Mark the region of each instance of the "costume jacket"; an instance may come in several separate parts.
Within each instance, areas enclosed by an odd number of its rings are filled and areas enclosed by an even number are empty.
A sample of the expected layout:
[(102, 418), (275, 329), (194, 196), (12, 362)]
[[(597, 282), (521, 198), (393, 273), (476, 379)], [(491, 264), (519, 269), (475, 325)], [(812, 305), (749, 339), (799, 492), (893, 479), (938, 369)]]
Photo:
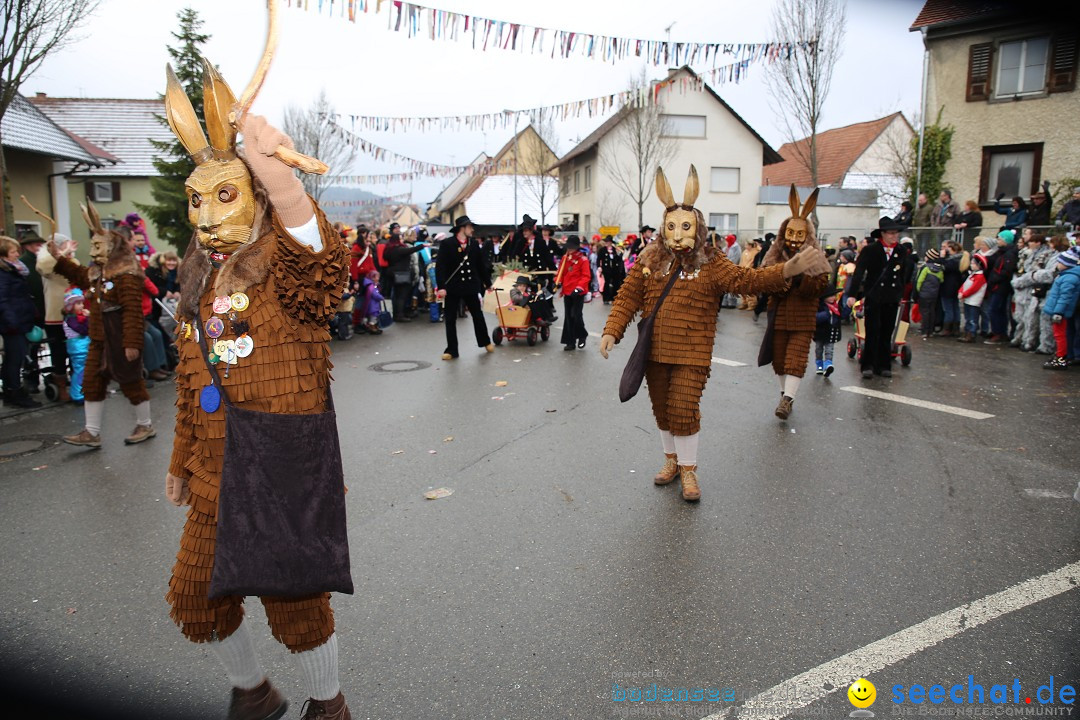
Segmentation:
[(891, 257), (887, 255), (885, 247), (879, 242), (864, 247), (857, 258), (855, 270), (849, 280), (851, 288), (849, 295), (858, 299), (866, 299), (870, 302), (889, 304), (899, 304), (903, 295), (904, 289), (908, 282), (911, 268), (907, 260), (911, 247), (905, 244), (897, 244), (893, 249)]
[[(200, 391), (212, 382), (195, 329), (211, 349), (215, 340), (207, 336), (206, 323), (212, 316), (224, 320), (225, 330), (217, 340), (235, 340), (244, 329), (255, 345), (251, 353), (231, 364), (226, 378), (224, 360), (217, 363), (221, 384), (230, 401), (246, 409), (279, 414), (311, 414), (325, 412), (331, 367), (328, 324), (337, 309), (348, 278), (348, 253), (345, 242), (317, 208), (319, 230), (324, 246), (317, 254), (290, 237), (275, 213), (269, 217), (257, 239), (210, 272), (198, 300), (198, 320), (181, 311), (183, 323), (178, 327), (177, 412), (175, 437), (169, 473), (189, 480), (192, 499), (189, 517), (216, 517), (216, 503), (224, 455), (225, 407), (209, 414), (199, 407)], [(226, 295), (242, 291), (249, 300), (245, 309), (215, 314), (213, 306), (216, 294)], [(207, 263), (204, 250), (188, 251), (185, 263)], [(198, 565), (197, 553), (188, 554), (189, 565)], [(182, 548), (177, 563), (184, 563), (188, 549)], [(185, 286), (182, 295), (198, 291)]]
[(601, 271), (607, 278), (614, 279), (618, 279), (625, 276), (625, 264), (622, 255), (615, 247), (610, 248), (602, 248), (597, 251), (598, 265)]
[[(680, 278), (666, 297), (655, 320), (649, 360), (653, 362), (711, 367), (717, 316), (724, 293), (746, 294), (773, 293), (784, 291), (789, 286), (783, 275), (783, 265), (779, 264), (762, 271), (739, 267), (730, 262), (724, 255), (719, 255), (702, 265), (696, 275)], [(622, 339), (629, 324), (639, 312), (644, 316), (652, 312), (669, 278), (669, 270), (644, 275), (644, 263), (638, 261), (631, 269), (614, 302), (602, 334), (614, 336), (617, 342)]]
[(770, 296), (768, 309), (776, 311), (774, 327), (781, 330), (814, 332), (817, 326), (816, 317), (819, 306), (819, 299), (828, 286), (830, 278), (828, 273), (811, 277), (799, 276), (792, 279), (787, 290)]
[[(144, 276), (133, 255), (129, 263), (108, 262), (103, 270), (99, 265), (83, 266), (67, 258), (58, 258), (54, 270), (83, 291), (87, 308), (90, 312), (90, 337), (93, 343), (102, 345), (106, 340), (104, 311), (117, 311), (123, 314), (121, 347), (142, 350), (144, 339), (144, 317), (143, 310)], [(99, 352), (92, 347), (90, 353)], [(121, 310), (109, 310), (118, 306)]]
[(580, 290), (580, 295), (588, 291), (591, 278), (590, 261), (581, 251), (576, 252), (568, 252), (564, 254), (561, 264), (563, 271), (561, 282), (562, 286), (561, 295), (566, 296), (573, 294), (575, 290)]
[(479, 293), (491, 286), (490, 274), (486, 272), (483, 251), (477, 242), (469, 240), (462, 246), (455, 236), (441, 240), (436, 258), (436, 281), (438, 288), (459, 293), (470, 292)]

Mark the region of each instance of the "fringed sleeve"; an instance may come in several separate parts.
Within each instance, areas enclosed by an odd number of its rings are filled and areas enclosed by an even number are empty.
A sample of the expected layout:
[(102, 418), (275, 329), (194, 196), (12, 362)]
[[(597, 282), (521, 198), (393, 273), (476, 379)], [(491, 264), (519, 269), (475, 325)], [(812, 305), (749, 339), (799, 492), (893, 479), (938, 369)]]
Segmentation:
[(193, 374), (178, 374), (176, 378), (177, 391), (176, 408), (177, 408), (173, 447), (168, 472), (175, 476), (186, 479), (191, 477), (191, 470), (184, 465), (194, 453), (195, 433), (194, 423), (196, 407), (196, 391), (192, 386)]
[(627, 328), (637, 314), (644, 307), (644, 301), (646, 278), (643, 272), (643, 265), (639, 262), (634, 265), (619, 290), (613, 303), (612, 308), (602, 334), (614, 336), (617, 342), (623, 338)]
[(142, 305), (143, 283), (142, 278), (131, 274), (122, 274), (115, 279), (116, 288), (118, 292), (118, 303), (122, 306), (123, 320), (123, 347), (142, 351), (144, 342), (144, 317), (142, 311)]
[(323, 244), (322, 251), (316, 252), (292, 238), (274, 214), (273, 220), (279, 239), (271, 269), (280, 301), (285, 310), (300, 323), (311, 323), (325, 326), (336, 311), (348, 281), (348, 249), (345, 242), (329, 223), (321, 209), (313, 203)]
[(74, 285), (79, 287), (84, 293), (88, 291), (90, 286), (89, 275), (89, 268), (76, 263), (65, 257), (56, 259), (55, 272), (61, 275)]
[(744, 295), (755, 295), (765, 293), (778, 293), (787, 289), (788, 284), (783, 275), (783, 264), (777, 264), (764, 269), (740, 267), (731, 262), (724, 255), (719, 255), (716, 261), (708, 265), (713, 268), (716, 292), (721, 295), (728, 293)]

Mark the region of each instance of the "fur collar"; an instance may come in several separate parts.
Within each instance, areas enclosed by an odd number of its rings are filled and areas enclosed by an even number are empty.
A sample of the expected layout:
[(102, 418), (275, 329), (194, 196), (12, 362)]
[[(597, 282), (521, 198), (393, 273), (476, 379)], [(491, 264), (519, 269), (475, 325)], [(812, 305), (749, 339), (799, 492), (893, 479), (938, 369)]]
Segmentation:
[[(267, 222), (263, 224), (264, 230), (255, 241), (232, 253), (221, 267), (214, 280), (213, 289), (215, 296), (230, 295), (237, 292), (242, 292), (262, 283), (268, 278), (278, 235), (273, 223)], [(204, 292), (212, 269), (208, 251), (198, 243), (194, 233), (177, 275), (181, 290), (181, 314), (187, 318), (197, 317), (198, 304)]]

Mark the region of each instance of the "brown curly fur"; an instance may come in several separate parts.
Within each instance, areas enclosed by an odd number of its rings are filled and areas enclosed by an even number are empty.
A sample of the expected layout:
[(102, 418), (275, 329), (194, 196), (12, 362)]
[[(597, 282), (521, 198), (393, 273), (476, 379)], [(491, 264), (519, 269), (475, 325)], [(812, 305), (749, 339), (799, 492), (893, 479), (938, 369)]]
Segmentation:
[[(777, 236), (773, 241), (771, 246), (762, 260), (761, 267), (766, 267), (789, 260), (793, 256), (787, 252), (784, 243), (784, 239), (787, 227), (791, 217), (781, 223)], [(819, 246), (814, 225), (810, 220), (806, 220), (807, 228), (806, 238), (803, 247), (808, 246), (818, 248)]]
[[(696, 239), (694, 248), (689, 254), (678, 256), (682, 269), (687, 272), (693, 272), (714, 259), (716, 255), (716, 249), (706, 244), (708, 230), (702, 214), (697, 208), (693, 208), (696, 220)], [(636, 261), (644, 266), (650, 273), (666, 271), (676, 256), (664, 243), (664, 222), (661, 226), (657, 239), (650, 243)]]

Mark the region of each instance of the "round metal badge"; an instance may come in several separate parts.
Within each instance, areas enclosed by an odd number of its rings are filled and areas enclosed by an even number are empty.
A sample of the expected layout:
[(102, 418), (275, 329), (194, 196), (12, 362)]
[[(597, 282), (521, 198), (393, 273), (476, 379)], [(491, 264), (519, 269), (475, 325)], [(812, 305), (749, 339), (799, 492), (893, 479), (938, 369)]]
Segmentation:
[(208, 337), (216, 339), (221, 336), (224, 331), (224, 323), (222, 319), (216, 317), (212, 317), (205, 322), (205, 329)]
[(237, 311), (244, 311), (249, 305), (249, 298), (245, 293), (237, 292), (230, 296), (231, 308)]
[(228, 312), (232, 308), (230, 296), (218, 296), (214, 298), (213, 307), (213, 311), (216, 313), (223, 314)]
[(250, 355), (253, 350), (254, 344), (252, 339), (247, 335), (242, 335), (236, 339), (234, 345), (234, 350), (237, 357), (244, 358)]
[(214, 343), (213, 352), (220, 357), (224, 357), (228, 351), (232, 349), (233, 342), (229, 340), (218, 340)]

